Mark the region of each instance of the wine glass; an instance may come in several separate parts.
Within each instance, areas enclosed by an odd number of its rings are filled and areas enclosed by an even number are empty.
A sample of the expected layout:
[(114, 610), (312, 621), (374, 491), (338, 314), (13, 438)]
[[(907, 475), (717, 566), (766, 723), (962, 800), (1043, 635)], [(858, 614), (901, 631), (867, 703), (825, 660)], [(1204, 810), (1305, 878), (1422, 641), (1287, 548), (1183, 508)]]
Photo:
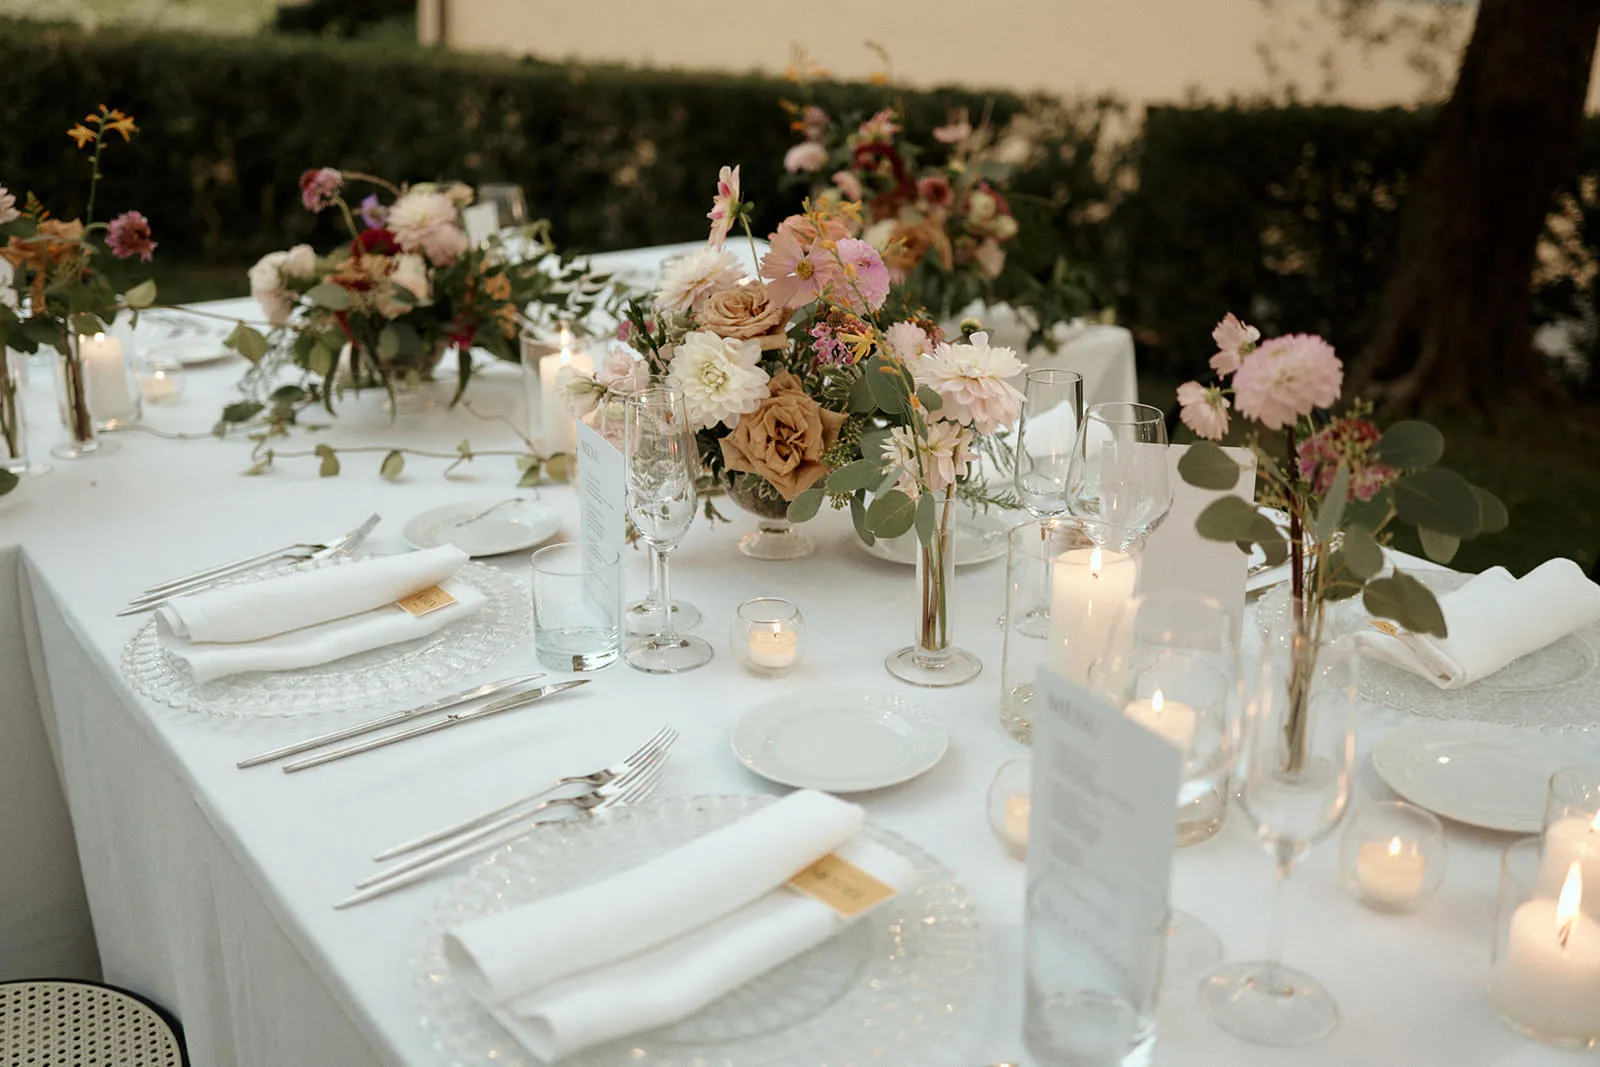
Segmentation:
[(1162, 523), (1173, 505), (1165, 417), (1158, 408), (1141, 404), (1116, 402), (1095, 404), (1088, 409), (1078, 433), (1067, 478), (1068, 509), (1074, 516), (1098, 519), (1128, 536), (1146, 537)]
[(1348, 805), (1354, 750), (1353, 718), (1357, 700), (1358, 661), (1354, 648), (1342, 643), (1323, 645), (1284, 626), (1268, 635), (1260, 664), (1253, 673), (1235, 772), (1236, 803), (1275, 862), (1277, 881), (1267, 960), (1225, 964), (1209, 971), (1200, 984), (1200, 1002), (1217, 1025), (1251, 1042), (1277, 1046), (1302, 1045), (1321, 1039), (1336, 1027), (1339, 1015), (1333, 996), (1311, 976), (1282, 964), (1284, 887), (1292, 870), (1314, 843), (1332, 833)]
[[(1083, 377), (1077, 372), (1053, 367), (1028, 370), (1024, 377), (1021, 413), (1017, 432), (1013, 480), (1021, 505), (1035, 517), (1041, 519), (1060, 515), (1067, 510), (1068, 473), (1083, 412)], [(1013, 622), (1018, 631), (1029, 637), (1045, 637), (1048, 631), (1050, 591), (1048, 570), (1042, 570), (1043, 584), (1037, 600)], [(998, 623), (1004, 628), (1007, 619), (1003, 612)]]
[(490, 203), (496, 205), (497, 217), (497, 228), (521, 227), (527, 220), (526, 200), (523, 189), (518, 183), (487, 183), (479, 187), (477, 195), (480, 203)]
[[(626, 404), (627, 513), (643, 539), (660, 553), (660, 604), (671, 604), (669, 558), (693, 523), (697, 505), (695, 443), (680, 393), (666, 387), (651, 387), (628, 396)], [(711, 645), (701, 638), (679, 634), (671, 611), (664, 611), (661, 633), (641, 637), (630, 644), (624, 657), (631, 666), (650, 673), (674, 673), (700, 667), (713, 657)]]

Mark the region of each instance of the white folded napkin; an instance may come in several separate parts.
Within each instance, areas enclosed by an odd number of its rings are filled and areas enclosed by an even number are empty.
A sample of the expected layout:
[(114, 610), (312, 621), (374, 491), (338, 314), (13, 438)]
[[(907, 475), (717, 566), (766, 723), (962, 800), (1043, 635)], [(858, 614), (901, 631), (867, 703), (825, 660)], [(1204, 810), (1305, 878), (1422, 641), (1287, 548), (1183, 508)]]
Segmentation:
[(1535, 651), (1600, 618), (1600, 590), (1571, 559), (1551, 559), (1519, 580), (1498, 566), (1476, 576), (1460, 588), (1438, 598), (1449, 635), (1444, 639), (1408, 633), (1393, 636), (1373, 630), (1356, 635), (1359, 644), (1381, 658), (1426, 678), (1442, 689), (1458, 689), (1489, 676), (1520, 657)]
[(158, 632), (165, 648), (188, 664), (198, 682), (202, 683), (245, 672), (289, 670), (326, 663), (355, 654), (427, 636), (479, 610), (486, 600), (486, 595), (462, 581), (448, 580), (438, 583), (456, 602), (417, 617), (391, 602), (377, 608), (252, 641), (236, 643), (197, 642), (172, 634), (158, 618)]
[(665, 854), (602, 879), (507, 912), (466, 923), (449, 932), (444, 939), (445, 956), (467, 989), (485, 1004), (504, 1005), (561, 978), (618, 961), (653, 948), (749, 905), (858, 833), (864, 824), (863, 809), (819, 792), (801, 790), (732, 824)]
[(366, 560), (341, 566), (328, 567), (176, 598), (156, 611), (156, 617), (170, 634), (196, 642), (247, 642), (350, 616), (388, 604), (451, 578), (469, 559), (464, 551), (447, 544), (428, 550)]
[[(666, 943), (620, 961), (557, 981), (504, 1004), (486, 1004), (493, 1016), (530, 1052), (546, 1063), (602, 1041), (676, 1022), (842, 931), (869, 912), (846, 917), (820, 901), (782, 885), (732, 913)], [(916, 871), (909, 858), (859, 836), (834, 850), (839, 857), (901, 893), (911, 889)]]

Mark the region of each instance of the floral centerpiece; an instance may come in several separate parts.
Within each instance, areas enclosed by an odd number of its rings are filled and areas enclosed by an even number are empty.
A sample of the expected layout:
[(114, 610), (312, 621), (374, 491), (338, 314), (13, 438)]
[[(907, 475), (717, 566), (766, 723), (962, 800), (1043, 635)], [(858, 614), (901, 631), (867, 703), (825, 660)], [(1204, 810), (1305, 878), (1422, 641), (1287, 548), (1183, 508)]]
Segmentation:
[[(469, 240), (460, 212), (474, 201), (474, 189), (461, 183), (398, 186), (374, 176), (322, 168), (304, 172), (300, 182), (303, 205), (310, 212), (336, 211), (350, 241), (320, 255), (306, 243), (265, 255), (249, 272), (251, 290), (271, 325), (267, 335), (241, 322), (227, 343), (256, 364), (272, 353), (304, 372), (306, 378), (294, 390), (273, 392), (276, 421), (291, 421), (296, 406), (320, 402), (330, 412), (341, 385), (384, 388), (391, 396), (430, 377), (448, 349), (455, 348), (458, 382), (452, 403), (459, 400), (471, 377), (473, 348), (508, 361), (519, 361), (521, 330), (558, 316), (580, 318), (602, 301), (605, 280), (566, 260), (549, 265), (554, 250), (545, 221), (508, 234), (494, 234), (477, 247)], [(260, 405), (235, 406), (228, 422), (251, 418), (261, 410)], [(350, 189), (359, 183), (374, 190), (352, 206)]]
[[(1446, 623), (1434, 595), (1420, 580), (1393, 565), (1381, 548), (1397, 522), (1416, 527), (1423, 550), (1437, 562), (1448, 563), (1463, 540), (1505, 529), (1508, 514), (1499, 499), (1438, 464), (1444, 452), (1444, 437), (1428, 423), (1407, 419), (1380, 430), (1370, 419), (1370, 408), (1357, 400), (1343, 414), (1329, 414), (1341, 400), (1344, 367), (1330, 344), (1314, 335), (1290, 335), (1262, 341), (1259, 331), (1229, 313), (1214, 331), (1213, 383), (1187, 382), (1177, 389), (1181, 421), (1201, 438), (1180, 460), (1179, 471), (1187, 483), (1216, 491), (1234, 488), (1241, 468), (1219, 445), (1237, 415), (1248, 423), (1245, 438), (1257, 457), (1259, 508), (1229, 494), (1211, 503), (1197, 517), (1197, 532), (1208, 539), (1237, 542), (1244, 551), (1258, 545), (1272, 565), (1288, 560), (1291, 597), (1289, 749), (1292, 767), (1303, 742), (1308, 692), (1320, 649), (1326, 644), (1325, 606), (1360, 595), (1368, 613), (1416, 633), (1446, 636)], [(1287, 533), (1262, 510), (1275, 509), (1287, 514)]]
[(637, 350), (615, 349), (593, 376), (573, 376), (566, 385), (569, 403), (581, 417), (615, 426), (612, 413), (626, 393), (653, 378), (682, 393), (705, 470), (728, 484), (736, 499), (777, 520), (805, 522), (826, 502), (850, 510), (858, 535), (866, 542), (917, 531), (921, 608), (916, 645), (891, 657), (891, 668), (924, 684), (954, 684), (976, 674), (977, 661), (949, 646), (949, 602), (951, 506), (958, 496), (994, 503), (970, 474), (978, 449), (1017, 422), (1022, 396), (1005, 381), (1021, 371), (1021, 363), (1009, 349), (989, 347), (987, 335), (975, 331), (947, 341), (922, 309), (907, 306), (882, 255), (862, 237), (860, 208), (854, 201), (812, 201), (780, 224), (754, 278), (746, 275), (724, 241), (736, 223), (749, 235), (750, 204), (741, 197), (738, 168), (722, 168), (708, 245), (669, 267), (653, 301), (634, 301), (620, 335)]
[[(41, 345), (60, 352), (64, 411), (73, 441), (55, 452), (67, 458), (93, 453), (97, 444), (78, 338), (105, 332), (120, 310), (148, 307), (155, 299), (155, 284), (148, 280), (120, 294), (94, 264), (99, 238), (114, 257), (150, 260), (156, 247), (149, 221), (138, 211), (130, 210), (105, 223), (93, 219), (103, 151), (114, 133), (127, 143), (138, 129), (132, 116), (102, 105), (66, 132), (80, 150), (91, 152), (89, 189), (82, 216), (68, 220), (56, 217), (30, 192), (20, 208), (15, 194), (0, 186), (0, 258), (10, 267), (10, 298), (0, 300), (0, 349), (33, 354)], [(15, 460), (25, 467), (25, 447), (16, 374), (4, 356), (0, 356), (0, 494), (16, 487)]]

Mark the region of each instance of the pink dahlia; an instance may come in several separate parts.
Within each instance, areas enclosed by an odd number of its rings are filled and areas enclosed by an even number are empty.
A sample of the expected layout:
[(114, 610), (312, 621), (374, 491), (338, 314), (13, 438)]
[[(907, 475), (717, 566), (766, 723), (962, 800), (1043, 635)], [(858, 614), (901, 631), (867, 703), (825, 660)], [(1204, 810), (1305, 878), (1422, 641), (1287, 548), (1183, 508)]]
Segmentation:
[(1318, 408), (1328, 408), (1338, 401), (1342, 385), (1342, 363), (1329, 343), (1316, 335), (1288, 335), (1265, 342), (1244, 358), (1233, 380), (1237, 410), (1243, 415), (1260, 423), (1269, 430), (1280, 431)]
[(137, 211), (129, 211), (120, 215), (109, 223), (107, 234), (108, 244), (113, 255), (119, 258), (138, 256), (145, 261), (150, 261), (157, 244), (152, 238), (152, 232), (147, 218)]
[(817, 171), (827, 162), (828, 154), (826, 147), (819, 142), (807, 140), (793, 146), (785, 153), (784, 168), (789, 173), (812, 173)]
[(711, 211), (706, 214), (711, 221), (709, 245), (721, 249), (738, 215), (741, 204), (739, 166), (724, 166), (720, 169), (716, 193)]
[(1229, 402), (1218, 387), (1204, 387), (1194, 380), (1179, 386), (1177, 390), (1177, 399), (1181, 407), (1180, 420), (1199, 437), (1210, 440), (1219, 440), (1226, 434), (1229, 423)]
[(319, 212), (332, 205), (342, 187), (343, 175), (336, 169), (324, 167), (319, 169), (305, 170), (300, 179), (303, 203), (306, 209), (315, 213)]
[(865, 241), (855, 238), (846, 238), (837, 242), (835, 251), (838, 271), (833, 293), (836, 298), (857, 312), (877, 310), (882, 306), (889, 292), (891, 282), (888, 270), (877, 250)]
[(1260, 338), (1260, 330), (1241, 322), (1231, 311), (1213, 330), (1212, 336), (1219, 350), (1210, 360), (1211, 368), (1221, 376), (1225, 377), (1237, 370), (1244, 357), (1254, 350)]
[(968, 342), (940, 344), (934, 351), (910, 365), (917, 384), (927, 386), (940, 395), (943, 405), (939, 410), (940, 418), (971, 425), (981, 434), (988, 435), (1001, 428), (1012, 428), (1019, 418), (1023, 396), (1008, 381), (1023, 373), (1024, 366), (1009, 347), (990, 347), (987, 332), (976, 332)]

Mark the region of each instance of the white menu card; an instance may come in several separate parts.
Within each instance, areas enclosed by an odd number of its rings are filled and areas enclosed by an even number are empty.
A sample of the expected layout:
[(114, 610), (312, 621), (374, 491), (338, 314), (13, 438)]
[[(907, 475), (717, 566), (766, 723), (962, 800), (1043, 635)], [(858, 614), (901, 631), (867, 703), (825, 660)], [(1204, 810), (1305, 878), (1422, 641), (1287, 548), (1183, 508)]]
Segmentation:
[[(578, 492), (580, 508), (580, 538), (586, 544), (606, 546), (614, 550), (620, 559), (625, 547), (626, 533), (626, 490), (624, 458), (616, 446), (580, 419), (577, 424), (577, 442)], [(592, 598), (603, 598), (602, 603), (617, 603), (622, 591), (616, 588), (597, 589), (585, 593)], [(599, 572), (621, 575), (619, 566), (614, 572)]]

